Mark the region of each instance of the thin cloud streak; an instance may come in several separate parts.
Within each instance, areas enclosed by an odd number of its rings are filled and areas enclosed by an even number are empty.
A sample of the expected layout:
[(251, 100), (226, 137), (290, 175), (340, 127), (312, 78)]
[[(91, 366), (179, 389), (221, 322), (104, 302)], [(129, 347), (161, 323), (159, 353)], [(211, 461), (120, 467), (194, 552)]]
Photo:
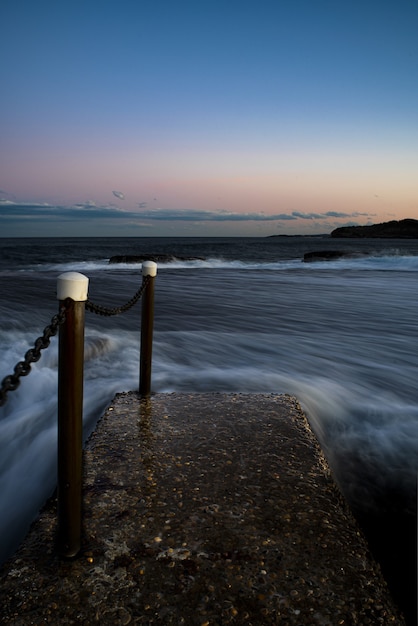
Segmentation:
[(0, 220), (5, 219), (9, 221), (14, 219), (27, 218), (37, 219), (38, 218), (72, 219), (98, 218), (105, 217), (120, 218), (131, 217), (131, 214), (118, 208), (113, 205), (99, 207), (90, 203), (73, 205), (69, 207), (48, 205), (49, 204), (25, 203), (17, 204), (9, 201), (3, 202), (0, 201)]
[(296, 211), (292, 211), (292, 215), (296, 218), (309, 220), (320, 219), (325, 219), (330, 217), (335, 218), (342, 218), (367, 217), (371, 217), (372, 215), (368, 213), (364, 213), (358, 212), (348, 213), (332, 211), (328, 211), (324, 213), (305, 213)]
[(293, 220), (297, 218), (289, 214), (281, 214), (267, 215), (263, 213), (236, 213), (225, 211), (217, 211), (217, 212), (201, 210), (171, 209), (153, 209), (134, 214), (144, 220), (184, 221), (201, 222), (210, 222), (215, 221), (220, 222), (231, 221), (235, 222), (240, 221), (266, 221)]

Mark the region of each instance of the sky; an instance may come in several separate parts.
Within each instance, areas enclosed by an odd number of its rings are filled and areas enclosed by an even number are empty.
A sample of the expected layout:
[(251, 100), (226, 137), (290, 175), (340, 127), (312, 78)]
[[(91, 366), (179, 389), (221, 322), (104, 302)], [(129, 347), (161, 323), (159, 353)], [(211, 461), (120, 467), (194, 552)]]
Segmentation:
[(35, 0), (1, 0), (0, 7), (0, 237), (39, 236), (255, 236), (330, 233), (335, 227), (418, 217), (418, 0)]

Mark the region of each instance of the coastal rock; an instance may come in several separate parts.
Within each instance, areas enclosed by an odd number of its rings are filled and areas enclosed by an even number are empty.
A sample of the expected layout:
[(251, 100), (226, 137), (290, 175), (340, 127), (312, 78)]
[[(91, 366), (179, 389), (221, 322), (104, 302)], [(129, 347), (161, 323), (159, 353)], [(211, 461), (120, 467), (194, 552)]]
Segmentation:
[(149, 261), (165, 263), (172, 262), (176, 260), (181, 261), (204, 260), (204, 258), (200, 257), (187, 257), (168, 254), (144, 254), (142, 255), (117, 255), (110, 257), (109, 264), (127, 263), (132, 264), (137, 263), (141, 263), (144, 261)]
[(363, 226), (351, 226), (338, 228), (331, 232), (331, 237), (336, 238), (384, 238), (407, 239), (418, 239), (418, 220), (412, 219), (404, 219), (399, 221), (394, 220), (387, 222), (373, 225)]
[(304, 262), (325, 261), (333, 260), (344, 257), (347, 258), (347, 257), (354, 258), (360, 256), (364, 256), (364, 254), (350, 252), (346, 251), (336, 250), (321, 250), (319, 251), (313, 251), (305, 253), (303, 260)]

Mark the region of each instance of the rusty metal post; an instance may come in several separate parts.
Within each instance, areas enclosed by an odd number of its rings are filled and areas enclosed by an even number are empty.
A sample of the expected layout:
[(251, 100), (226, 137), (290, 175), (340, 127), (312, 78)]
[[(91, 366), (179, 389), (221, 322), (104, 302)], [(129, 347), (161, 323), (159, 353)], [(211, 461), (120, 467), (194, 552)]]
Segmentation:
[(142, 277), (150, 276), (148, 284), (145, 289), (142, 298), (141, 331), (140, 368), (139, 393), (143, 396), (149, 396), (151, 392), (152, 347), (153, 339), (154, 307), (154, 283), (157, 272), (157, 264), (151, 261), (147, 261), (142, 264)]
[(61, 305), (68, 297), (71, 301), (66, 311), (66, 318), (59, 331), (58, 396), (58, 521), (57, 548), (60, 555), (68, 558), (76, 556), (81, 547), (82, 488), (83, 406), (84, 335), (85, 301), (87, 300), (88, 278), (76, 272), (69, 272), (58, 276), (57, 295)]

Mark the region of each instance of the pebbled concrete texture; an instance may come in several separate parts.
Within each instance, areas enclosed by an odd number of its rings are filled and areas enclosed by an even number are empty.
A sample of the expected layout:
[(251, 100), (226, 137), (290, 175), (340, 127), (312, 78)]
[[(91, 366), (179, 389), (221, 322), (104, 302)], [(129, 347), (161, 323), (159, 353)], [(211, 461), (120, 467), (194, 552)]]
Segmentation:
[(316, 439), (296, 399), (288, 395), (199, 393), (157, 394), (143, 400), (134, 391), (116, 395), (87, 443), (84, 454), (83, 535), (81, 553), (73, 560), (61, 560), (53, 549), (56, 529), (56, 501), (53, 497), (46, 505), (17, 553), (0, 569), (0, 623), (13, 625), (40, 624), (179, 624), (202, 626), (232, 624), (260, 625), (313, 626), (404, 624), (365, 540), (334, 481)]

